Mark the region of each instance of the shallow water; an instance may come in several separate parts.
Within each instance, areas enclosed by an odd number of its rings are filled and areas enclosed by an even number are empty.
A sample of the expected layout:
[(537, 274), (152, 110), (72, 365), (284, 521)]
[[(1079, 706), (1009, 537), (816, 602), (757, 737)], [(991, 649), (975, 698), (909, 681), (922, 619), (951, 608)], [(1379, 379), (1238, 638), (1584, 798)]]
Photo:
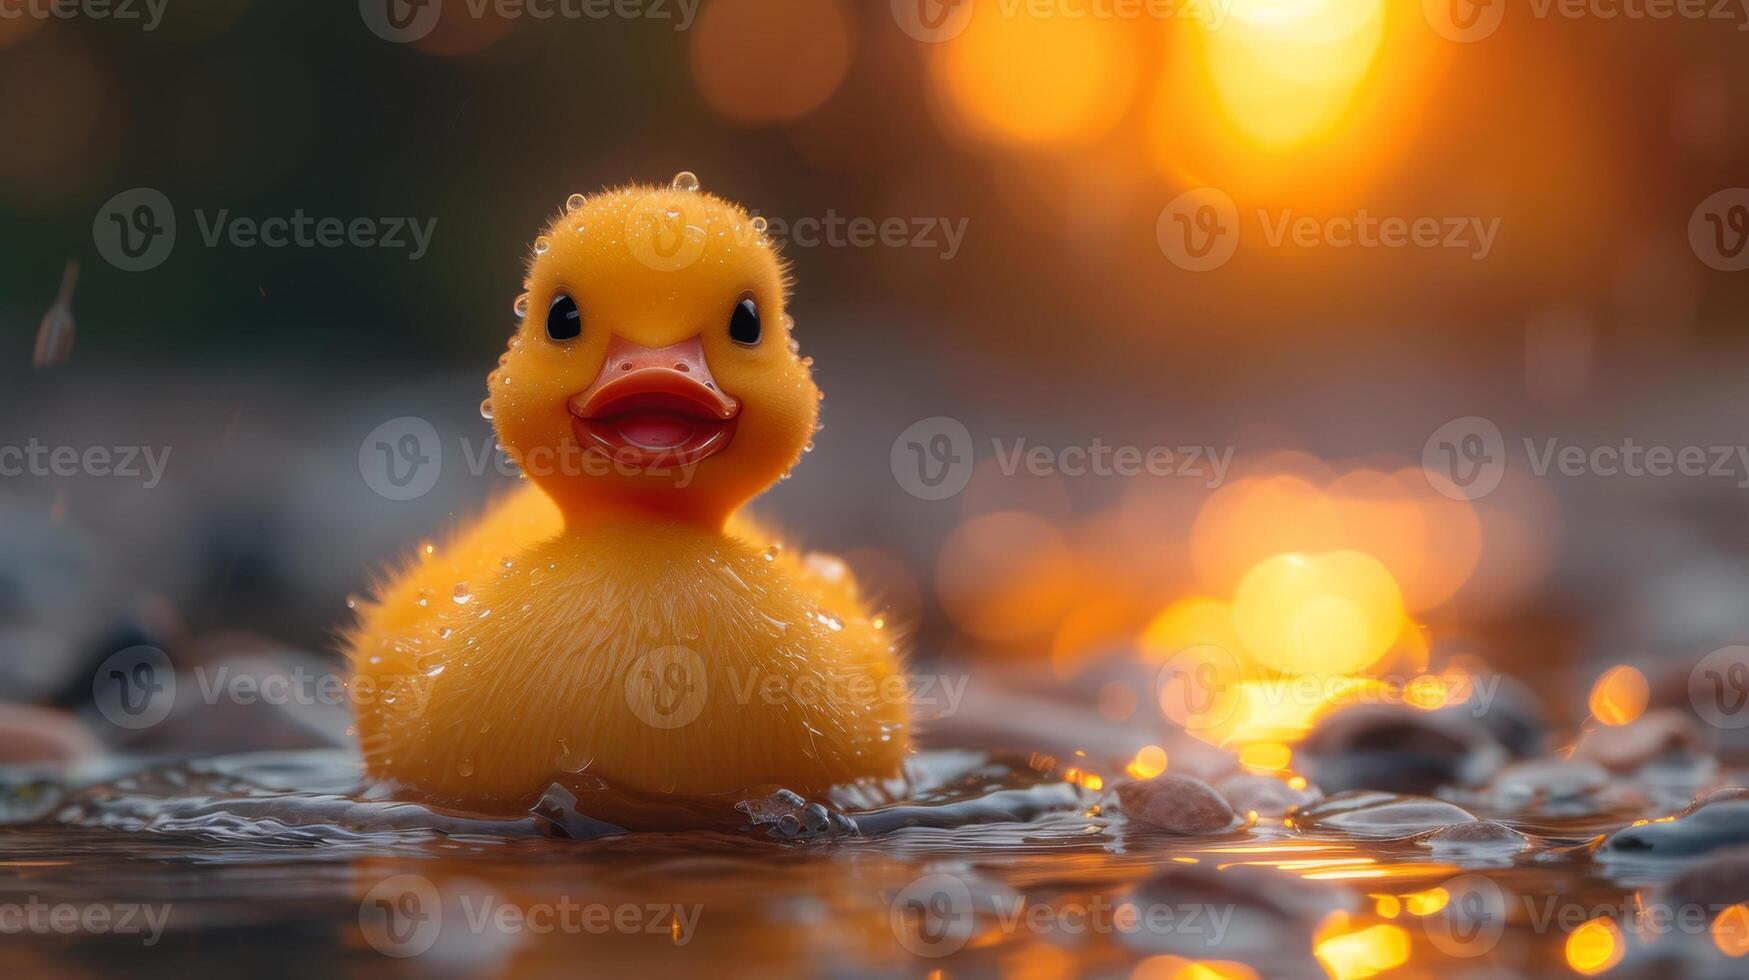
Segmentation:
[[(877, 808), (840, 807), (823, 823), (793, 796), (747, 801), (735, 830), (564, 839), (565, 815), (490, 820), (397, 801), (364, 784), (356, 758), (342, 750), (223, 757), (152, 769), (71, 792), (45, 820), (0, 828), (0, 907), (36, 909), (43, 926), (7, 929), (0, 967), (56, 977), (112, 968), (290, 970), (427, 974), (762, 973), (1064, 976), (1356, 976), (1398, 960), (1396, 976), (1489, 964), (1493, 977), (1566, 971), (1574, 932), (1591, 919), (1620, 913), (1621, 931), (1602, 939), (1624, 975), (1656, 965), (1669, 975), (1738, 976), (1708, 932), (1646, 926), (1660, 886), (1693, 861), (1638, 862), (1628, 871), (1594, 858), (1598, 837), (1639, 818), (1650, 801), (1575, 816), (1511, 815), (1471, 806), (1499, 823), (1475, 822), (1449, 802), (1348, 793), (1282, 818), (1257, 818), (1230, 832), (1189, 838), (1150, 829), (1120, 813), (1111, 794), (1072, 784), (1047, 764), (957, 750), (920, 755), (910, 800)], [(64, 936), (52, 928), (53, 906), (106, 909), (116, 927)]]

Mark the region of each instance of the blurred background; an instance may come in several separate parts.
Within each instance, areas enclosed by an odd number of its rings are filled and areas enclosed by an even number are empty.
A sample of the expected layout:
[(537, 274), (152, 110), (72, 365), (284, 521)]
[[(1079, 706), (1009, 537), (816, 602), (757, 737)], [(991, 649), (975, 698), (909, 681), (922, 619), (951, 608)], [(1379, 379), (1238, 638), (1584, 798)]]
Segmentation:
[[(202, 659), (263, 650), (332, 665), (333, 634), (372, 575), (513, 484), (476, 409), (507, 332), (532, 234), (574, 193), (696, 171), (704, 186), (767, 217), (793, 265), (795, 331), (827, 397), (817, 451), (755, 507), (808, 545), (842, 554), (915, 640), (918, 664), (999, 663), (1061, 677), (1109, 653), (1160, 661), (1203, 643), (1238, 649), (1261, 667), (1448, 679), (1482, 664), (1527, 680), (1562, 725), (1601, 713), (1624, 723), (1661, 699), (1681, 702), (1694, 660), (1749, 635), (1745, 350), (1749, 276), (1731, 270), (1749, 227), (1749, 74), (1741, 66), (1743, 11), (1697, 19), (1579, 16), (1413, 0), (1196, 0), (1169, 4), (799, 0), (307, 5), (254, 0), (167, 0), (158, 17), (36, 16), (30, 0), (0, 0), (0, 328), (0, 447), (139, 447), (163, 462), (158, 478), (17, 465), (0, 480), (0, 670), (5, 700), (68, 705), (87, 697), (93, 664), (139, 641)], [(443, 454), (426, 491), (402, 500), (370, 476), (373, 434), (406, 417), (428, 421)], [(1664, 476), (1538, 468), (1545, 447), (1619, 447), (1702, 448), (1709, 473)], [(1127, 476), (1003, 464), (1016, 445), (1178, 450), (1173, 471)], [(902, 475), (907, 434), (953, 424), (957, 492), (938, 500)], [(376, 228), (373, 241), (273, 247), (221, 229), (301, 216)], [(1327, 631), (1310, 665), (1271, 645), (1283, 619)], [(1361, 554), (1274, 587), (1279, 555)], [(1147, 691), (1109, 689), (1100, 710), (1121, 721)], [(1457, 466), (1490, 466), (1497, 486), (1455, 485)], [(1437, 228), (1435, 237), (1389, 237), (1385, 218)], [(1598, 680), (1627, 666), (1625, 695)]]

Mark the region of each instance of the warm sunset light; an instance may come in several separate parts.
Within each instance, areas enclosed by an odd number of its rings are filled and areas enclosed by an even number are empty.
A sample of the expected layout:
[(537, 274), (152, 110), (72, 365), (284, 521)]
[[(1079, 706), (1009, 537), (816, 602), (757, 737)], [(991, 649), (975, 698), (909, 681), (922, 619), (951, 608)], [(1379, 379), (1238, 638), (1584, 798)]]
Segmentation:
[(1233, 604), (1235, 623), (1245, 648), (1265, 666), (1290, 673), (1353, 673), (1375, 662), (1388, 651), (1407, 621), (1400, 590), (1384, 564), (1361, 552), (1341, 551), (1316, 555), (1284, 554), (1260, 563), (1240, 581)]
[(1373, 62), (1383, 34), (1386, 7), (1382, 0), (1235, 0), (1225, 25), (1202, 31), (1210, 75), (1221, 104), (1243, 130), (1265, 148), (1285, 147), (1327, 128), (1346, 109)]
[(1644, 674), (1632, 666), (1622, 665), (1611, 668), (1599, 677), (1592, 687), (1589, 699), (1590, 712), (1600, 721), (1611, 726), (1624, 725), (1635, 720), (1645, 711), (1649, 697), (1648, 682)]
[(1136, 37), (1129, 23), (1107, 18), (1058, 16), (1034, 13), (1026, 4), (1009, 13), (1000, 3), (977, 3), (963, 34), (942, 45), (930, 64), (942, 107), (976, 137), (994, 142), (1032, 144), (1071, 142), (1099, 135), (1113, 126), (1130, 101), (1137, 73)]
[(1624, 938), (1619, 927), (1612, 919), (1600, 918), (1585, 923), (1577, 928), (1568, 936), (1565, 946), (1565, 954), (1568, 965), (1581, 974), (1589, 976), (1605, 972), (1619, 963), (1624, 954)]
[(1346, 916), (1339, 912), (1333, 914), (1320, 927), (1314, 942), (1314, 954), (1335, 980), (1359, 980), (1399, 966), (1407, 961), (1409, 953), (1408, 934), (1400, 927), (1389, 924), (1379, 924), (1352, 931)]
[(1711, 926), (1711, 936), (1716, 947), (1728, 956), (1738, 958), (1749, 955), (1749, 905), (1739, 903), (1726, 908), (1717, 915)]

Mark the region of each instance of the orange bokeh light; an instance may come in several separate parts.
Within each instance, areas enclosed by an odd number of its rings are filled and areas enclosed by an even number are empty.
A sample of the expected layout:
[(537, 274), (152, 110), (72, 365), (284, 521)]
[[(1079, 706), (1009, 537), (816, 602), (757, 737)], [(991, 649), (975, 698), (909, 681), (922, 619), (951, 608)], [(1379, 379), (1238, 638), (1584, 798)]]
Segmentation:
[(1643, 673), (1631, 666), (1620, 665), (1611, 668), (1598, 678), (1590, 691), (1589, 705), (1592, 715), (1605, 724), (1612, 726), (1624, 725), (1640, 717), (1649, 702), (1649, 684)]
[(1111, 130), (1131, 102), (1137, 76), (1136, 38), (1129, 25), (1112, 18), (1068, 17), (992, 3), (976, 5), (962, 34), (938, 46), (929, 64), (940, 105), (955, 124), (979, 139), (1006, 144), (1052, 144), (1085, 141)]
[(796, 119), (819, 107), (836, 91), (848, 72), (855, 46), (854, 26), (841, 0), (715, 0), (704, 7), (691, 34), (691, 65), (696, 84), (707, 105), (724, 117), (741, 122), (770, 123)]

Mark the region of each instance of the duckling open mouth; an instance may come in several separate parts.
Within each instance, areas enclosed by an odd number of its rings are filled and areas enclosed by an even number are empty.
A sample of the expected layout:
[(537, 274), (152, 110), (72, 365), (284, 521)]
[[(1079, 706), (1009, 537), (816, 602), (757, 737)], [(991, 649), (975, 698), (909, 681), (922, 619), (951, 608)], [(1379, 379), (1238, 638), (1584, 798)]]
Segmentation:
[(649, 349), (623, 342), (611, 345), (599, 379), (588, 389), (573, 396), (568, 403), (574, 434), (582, 446), (598, 451), (622, 464), (643, 468), (682, 466), (696, 463), (728, 447), (733, 437), (740, 406), (737, 400), (721, 392), (711, 377), (697, 339), (667, 348)]

